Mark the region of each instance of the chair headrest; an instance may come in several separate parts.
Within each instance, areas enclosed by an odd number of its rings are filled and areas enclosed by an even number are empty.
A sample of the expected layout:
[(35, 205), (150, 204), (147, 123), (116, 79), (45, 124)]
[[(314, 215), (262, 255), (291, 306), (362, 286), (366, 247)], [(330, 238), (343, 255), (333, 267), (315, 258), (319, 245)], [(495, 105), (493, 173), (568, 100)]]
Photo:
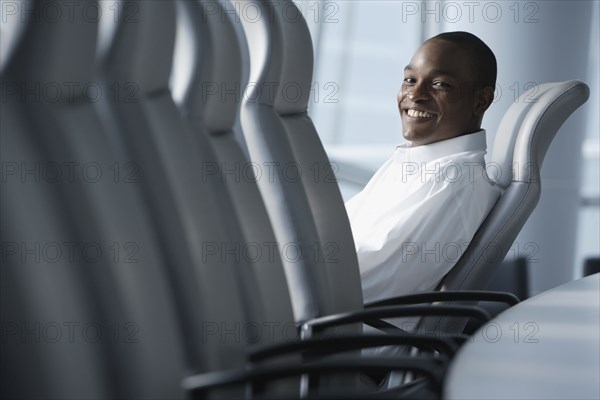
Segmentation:
[(187, 90), (184, 102), (184, 107), (187, 114), (192, 120), (200, 120), (210, 132), (218, 132), (231, 130), (234, 124), (243, 91), (241, 84), (242, 71), (241, 48), (230, 16), (235, 11), (233, 5), (215, 0), (204, 0), (202, 1), (185, 1), (181, 3), (186, 9), (191, 20), (195, 47), (196, 65), (192, 73), (191, 82)]
[(568, 117), (589, 98), (589, 87), (583, 82), (576, 80), (572, 80), (553, 84), (532, 108), (523, 121), (516, 142), (513, 157), (515, 175), (513, 177), (513, 181), (528, 182), (540, 182), (539, 174), (548, 149), (557, 132)]
[(495, 137), (491, 161), (497, 168), (496, 174), (490, 177), (493, 181), (504, 189), (508, 187), (512, 181), (513, 175), (512, 169), (513, 165), (513, 155), (516, 140), (523, 120), (532, 107), (547, 90), (551, 87), (552, 83), (546, 83), (528, 89), (512, 104), (504, 115), (500, 123)]
[(271, 105), (281, 115), (306, 112), (308, 104), (313, 66), (313, 55), (312, 42), (309, 29), (300, 11), (291, 0), (272, 2), (249, 1), (233, 1), (240, 8), (241, 20), (248, 39), (250, 54), (250, 76), (249, 89), (245, 97), (247, 102)]
[(176, 29), (175, 2), (168, 0), (154, 0), (150, 1), (138, 0), (126, 0), (121, 6), (122, 11), (132, 10), (126, 14), (124, 11), (117, 22), (118, 26), (105, 60), (107, 70), (111, 72), (111, 77), (122, 80), (121, 84), (128, 82), (135, 82), (142, 94), (168, 89), (174, 51)]
[(559, 83), (546, 83), (530, 88), (519, 97), (511, 106), (502, 119), (495, 138), (491, 160), (497, 168), (496, 175), (491, 177), (498, 185), (505, 189), (509, 186), (512, 181), (524, 181), (534, 179), (539, 179), (539, 170), (549, 146), (561, 125), (574, 110), (586, 101), (589, 96), (589, 88), (582, 81), (573, 80)]
[[(77, 3), (78, 12), (72, 12), (74, 5), (67, 2), (53, 2), (50, 8), (46, 2), (40, 0), (22, 4), (27, 7), (26, 26), (20, 41), (7, 68), (10, 74), (15, 77), (19, 76), (26, 77), (29, 82), (35, 82), (45, 87), (56, 84), (56, 102), (70, 101), (81, 96), (85, 85), (93, 82), (96, 44), (98, 25), (98, 18), (92, 16), (94, 10), (98, 10), (97, 1), (87, 0)], [(92, 10), (89, 14), (81, 11)], [(47, 94), (54, 99), (54, 95)], [(70, 85), (74, 83), (79, 85)]]

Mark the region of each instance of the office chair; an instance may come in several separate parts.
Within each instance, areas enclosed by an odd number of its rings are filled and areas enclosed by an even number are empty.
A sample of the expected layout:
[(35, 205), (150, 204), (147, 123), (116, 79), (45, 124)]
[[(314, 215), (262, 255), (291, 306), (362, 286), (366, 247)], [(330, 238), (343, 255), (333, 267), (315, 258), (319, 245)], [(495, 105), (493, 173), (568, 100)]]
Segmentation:
[[(496, 134), (491, 160), (501, 173), (491, 179), (505, 191), (479, 229), (465, 254), (443, 280), (442, 289), (484, 288), (495, 269), (502, 261), (520, 230), (537, 204), (541, 193), (541, 180), (540, 171), (547, 151), (557, 132), (568, 117), (589, 98), (589, 88), (585, 83), (575, 80), (562, 82), (547, 83), (531, 88), (520, 96), (517, 102), (513, 103), (501, 121)], [(498, 254), (488, 254), (492, 246), (501, 250)]]
[[(214, 164), (210, 165), (212, 174), (219, 175), (211, 184), (230, 200), (224, 203), (223, 213), (234, 215), (238, 223), (240, 250), (245, 256), (247, 263), (238, 267), (253, 271), (251, 275), (245, 275), (250, 298), (246, 300), (248, 305), (263, 308), (267, 319), (280, 322), (274, 343), (281, 340), (283, 332), (279, 331), (285, 324), (294, 323), (293, 312), (280, 252), (276, 248), (276, 239), (256, 183), (258, 179), (265, 178), (261, 170), (256, 170), (245, 155), (244, 144), (239, 142), (234, 132), (235, 123), (238, 116), (242, 93), (240, 82), (241, 76), (241, 50), (232, 24), (225, 17), (223, 6), (217, 1), (180, 1), (175, 4), (186, 14), (195, 47), (194, 67), (190, 83), (187, 87), (182, 105), (182, 112), (197, 140), (212, 154)], [(262, 301), (255, 301), (259, 295)]]
[[(501, 173), (496, 176), (495, 183), (505, 190), (478, 230), (462, 257), (443, 279), (438, 288), (441, 292), (485, 288), (508, 252), (518, 234), (539, 201), (541, 190), (541, 179), (540, 170), (547, 151), (552, 141), (565, 120), (578, 108), (588, 100), (590, 88), (582, 81), (572, 80), (563, 82), (547, 83), (531, 88), (520, 96), (511, 106), (502, 119), (497, 132), (492, 157), (492, 161)], [(416, 331), (432, 331), (444, 334), (462, 332), (469, 321), (448, 316), (436, 316), (420, 319)], [(400, 374), (391, 374), (387, 384), (392, 387), (404, 381)], [(369, 305), (375, 307), (385, 304), (395, 304), (397, 299), (388, 299)]]
[[(541, 178), (540, 171), (549, 146), (565, 120), (589, 98), (589, 87), (581, 81), (571, 80), (566, 82), (547, 83), (531, 88), (520, 96), (511, 106), (502, 119), (496, 135), (491, 160), (501, 173), (492, 178), (497, 185), (504, 189), (503, 193), (480, 227), (463, 255), (452, 269), (443, 279), (439, 286), (439, 290), (481, 289), (486, 287), (489, 281), (509, 250), (518, 234), (539, 201), (541, 190)], [(429, 329), (441, 329), (445, 326), (460, 327), (462, 322), (438, 319)]]
[[(82, 324), (92, 322), (103, 327), (109, 327), (90, 294), (90, 282), (83, 274), (87, 269), (98, 267), (78, 257), (71, 262), (65, 262), (63, 257), (58, 258), (58, 251), (64, 243), (81, 244), (81, 236), (76, 233), (68, 220), (68, 213), (64, 206), (64, 198), (56, 184), (46, 179), (38, 179), (34, 171), (22, 178), (21, 168), (26, 167), (31, 171), (56, 161), (41, 147), (30, 115), (31, 107), (5, 91), (3, 86), (2, 95), (8, 95), (1, 106), (1, 155), (3, 167), (11, 165), (18, 166), (13, 174), (7, 174), (0, 191), (2, 252), (0, 275), (1, 314), (3, 335), (0, 392), (2, 398), (43, 398), (49, 396), (57, 398), (94, 398), (114, 395), (115, 383), (109, 371), (110, 351), (106, 351), (106, 343), (99, 342), (91, 345), (83, 340), (81, 333)], [(1, 74), (2, 83), (24, 82), (13, 68), (20, 68), (24, 58), (16, 57), (7, 62), (9, 72)], [(78, 329), (76, 339), (71, 343), (64, 337), (69, 326)], [(44, 248), (51, 250), (48, 256), (41, 253)]]
[(333, 170), (314, 127), (306, 112), (310, 91), (313, 58), (312, 43), (307, 25), (297, 9), (291, 14), (299, 16), (292, 21), (285, 18), (284, 10), (295, 9), (294, 3), (288, 1), (276, 3), (253, 1), (239, 3), (245, 6), (252, 3), (264, 17), (257, 21), (240, 17), (247, 39), (250, 57), (250, 80), (252, 84), (244, 97), (241, 109), (241, 124), (251, 160), (262, 166), (272, 166), (274, 171), (273, 180), (259, 179), (258, 184), (277, 238), (280, 243), (297, 243), (303, 258), (285, 263), (295, 314), (298, 321), (305, 321), (317, 316), (362, 309), (362, 294), (357, 260), (349, 224)]

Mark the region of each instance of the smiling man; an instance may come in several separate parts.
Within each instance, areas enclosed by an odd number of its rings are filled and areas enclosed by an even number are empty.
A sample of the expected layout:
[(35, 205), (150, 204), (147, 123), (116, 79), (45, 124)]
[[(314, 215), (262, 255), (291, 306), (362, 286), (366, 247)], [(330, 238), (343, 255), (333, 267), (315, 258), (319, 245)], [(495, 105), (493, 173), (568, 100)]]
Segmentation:
[(485, 171), (486, 136), (481, 127), (483, 115), (493, 100), (496, 76), (496, 59), (489, 47), (474, 35), (466, 32), (449, 32), (433, 37), (421, 45), (404, 70), (404, 78), (397, 100), (406, 144), (397, 147), (393, 154), (377, 172), (362, 191), (346, 203), (358, 256), (365, 302), (433, 289), (460, 258), (479, 226), (499, 197), (501, 191), (489, 181)]

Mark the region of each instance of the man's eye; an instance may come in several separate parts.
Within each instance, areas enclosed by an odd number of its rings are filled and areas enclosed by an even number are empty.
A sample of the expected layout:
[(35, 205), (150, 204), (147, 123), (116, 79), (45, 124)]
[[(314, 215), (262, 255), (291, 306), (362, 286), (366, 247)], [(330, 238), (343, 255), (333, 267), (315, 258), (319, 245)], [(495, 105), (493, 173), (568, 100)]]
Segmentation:
[(450, 86), (446, 83), (441, 81), (436, 81), (431, 85), (435, 88), (446, 88)]
[(414, 84), (415, 82), (415, 80), (413, 78), (407, 77), (405, 78), (404, 78), (403, 82), (407, 84)]

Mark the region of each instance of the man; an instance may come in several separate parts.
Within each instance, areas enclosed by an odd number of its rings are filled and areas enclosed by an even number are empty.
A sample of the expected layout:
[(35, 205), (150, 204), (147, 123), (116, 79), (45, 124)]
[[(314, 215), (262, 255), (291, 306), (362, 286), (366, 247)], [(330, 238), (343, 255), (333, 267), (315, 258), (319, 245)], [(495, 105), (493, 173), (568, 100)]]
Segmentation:
[(346, 203), (358, 255), (365, 302), (433, 289), (458, 260), (476, 231), (499, 197), (500, 191), (487, 177), (484, 162), (486, 147), (485, 131), (481, 129), (482, 116), (493, 101), (496, 76), (496, 62), (494, 54), (478, 37), (466, 32), (449, 32), (433, 37), (422, 44), (404, 70), (404, 79), (397, 100), (402, 121), (403, 135), (409, 142), (396, 148), (393, 154), (377, 172), (362, 191)]

